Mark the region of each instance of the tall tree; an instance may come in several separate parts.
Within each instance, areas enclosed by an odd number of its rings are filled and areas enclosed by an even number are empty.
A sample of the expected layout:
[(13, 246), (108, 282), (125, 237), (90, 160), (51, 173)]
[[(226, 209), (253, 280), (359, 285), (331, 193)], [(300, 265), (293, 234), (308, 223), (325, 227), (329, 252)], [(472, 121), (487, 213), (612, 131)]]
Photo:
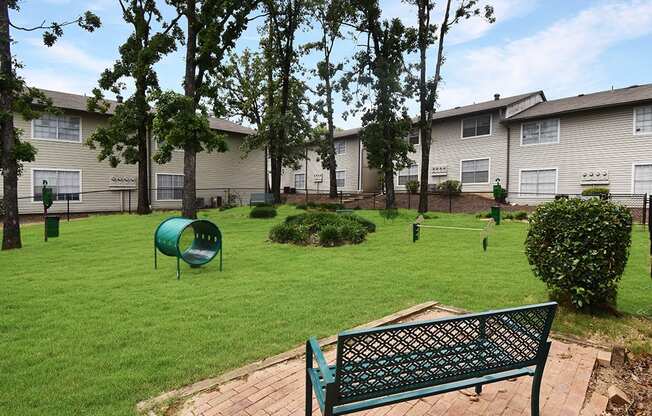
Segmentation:
[[(226, 61), (225, 57), (246, 28), (249, 21), (248, 16), (258, 3), (254, 0), (167, 0), (188, 20), (185, 41), (186, 50), (185, 63), (185, 73), (183, 81), (184, 95), (190, 98), (196, 111), (202, 98), (215, 98), (215, 92), (207, 78), (223, 73)], [(184, 152), (184, 182), (182, 206), (182, 215), (188, 218), (196, 218), (196, 155), (204, 146), (201, 139), (189, 124), (186, 139), (182, 148)], [(225, 116), (226, 108), (214, 99), (214, 116), (219, 117)]]
[(265, 140), (261, 140), (263, 129), (262, 123), (266, 108), (265, 104), (266, 78), (265, 66), (261, 54), (245, 48), (240, 55), (234, 53), (230, 54), (228, 62), (222, 75), (215, 79), (215, 88), (225, 107), (227, 116), (238, 118), (241, 122), (245, 122), (256, 127), (256, 134), (244, 142), (243, 150), (248, 153), (252, 150), (262, 147), (264, 152), (263, 182), (265, 193), (269, 193), (268, 166), (268, 144)]
[[(93, 90), (94, 96), (88, 100), (88, 108), (92, 111), (100, 111), (106, 113), (109, 108), (108, 102), (104, 99), (102, 91), (111, 91), (118, 95), (125, 87), (124, 78), (132, 78), (135, 86), (134, 94), (122, 103), (118, 103), (107, 125), (98, 127), (87, 141), (87, 145), (94, 149), (99, 146), (100, 150), (97, 158), (101, 161), (108, 159), (111, 166), (115, 167), (121, 162), (138, 165), (138, 196), (137, 213), (146, 214), (150, 212), (150, 192), (148, 166), (147, 132), (153, 117), (150, 105), (150, 94), (159, 90), (159, 84), (154, 65), (166, 55), (176, 49), (176, 40), (181, 38), (181, 32), (177, 24), (180, 14), (170, 22), (166, 24), (154, 0), (119, 0), (124, 21), (132, 26), (133, 32), (119, 48), (120, 57), (110, 69), (106, 69), (101, 75), (98, 83), (100, 87)], [(162, 27), (158, 32), (152, 25), (156, 22)]]
[(302, 110), (306, 89), (305, 84), (296, 77), (300, 69), (296, 33), (307, 22), (310, 3), (306, 0), (265, 0), (263, 6), (267, 15), (266, 38), (263, 42), (263, 46), (267, 75), (267, 102), (268, 110), (264, 122), (269, 139), (269, 149), (271, 164), (271, 185), (275, 201), (280, 202), (281, 173), (284, 166), (295, 165), (301, 157), (305, 139), (310, 131), (310, 125)]
[[(441, 80), (441, 68), (445, 61), (444, 50), (446, 36), (453, 26), (461, 21), (476, 16), (481, 16), (491, 23), (495, 22), (494, 11), (490, 4), (481, 8), (478, 0), (446, 0), (442, 21), (439, 27), (431, 22), (431, 15), (435, 6), (435, 0), (404, 0), (418, 7), (418, 33), (419, 67), (418, 87), (420, 107), (419, 124), (421, 151), (420, 185), (419, 212), (428, 212), (428, 183), (430, 176), (430, 153), (432, 141), (432, 132), (433, 116), (436, 108), (438, 93), (438, 87)], [(430, 47), (437, 42), (437, 53), (435, 61), (435, 72), (433, 78), (427, 79), (427, 53)]]
[[(416, 31), (404, 26), (399, 19), (381, 21), (381, 11), (377, 0), (364, 0), (357, 3), (359, 15), (358, 29), (367, 35), (367, 47), (355, 54), (356, 63), (349, 75), (350, 79), (366, 90), (358, 96), (356, 104), (357, 111), (363, 111), (361, 139), (367, 151), (369, 166), (379, 170), (383, 176), (386, 190), (386, 209), (395, 208), (394, 176), (396, 171), (407, 167), (411, 162), (407, 154), (415, 149), (405, 138), (409, 131), (411, 122), (407, 112), (406, 101), (412, 94), (410, 86), (406, 78), (408, 73), (405, 61), (406, 54), (414, 50), (416, 43)], [(347, 101), (352, 100), (352, 94), (346, 94)]]
[(334, 127), (333, 93), (342, 85), (337, 82), (337, 74), (344, 70), (344, 62), (334, 63), (332, 56), (336, 41), (344, 38), (343, 27), (353, 16), (354, 10), (351, 2), (346, 0), (319, 0), (311, 8), (311, 13), (321, 29), (321, 40), (304, 45), (307, 50), (316, 50), (322, 52), (322, 59), (317, 62), (315, 73), (321, 81), (317, 86), (317, 94), (321, 97), (315, 104), (315, 109), (318, 114), (326, 119), (326, 128), (324, 140), (319, 142), (317, 147), (322, 161), (322, 167), (329, 170), (329, 196), (333, 198), (337, 197), (337, 182), (336, 173), (337, 167), (334, 140), (335, 125)]
[(3, 178), (3, 201), (5, 209), (2, 250), (13, 249), (22, 247), (20, 232), (17, 185), (23, 162), (33, 161), (37, 150), (30, 144), (20, 140), (22, 132), (14, 127), (14, 114), (18, 114), (28, 120), (38, 118), (43, 111), (53, 111), (52, 104), (38, 89), (28, 87), (16, 71), (23, 66), (12, 56), (11, 46), (12, 46), (11, 30), (26, 31), (43, 31), (43, 43), (47, 46), (52, 46), (63, 33), (65, 26), (76, 25), (90, 32), (101, 26), (100, 18), (88, 11), (71, 21), (43, 23), (30, 27), (19, 26), (12, 23), (8, 11), (20, 12), (18, 0), (0, 0), (0, 136), (2, 144), (0, 151), (0, 166)]

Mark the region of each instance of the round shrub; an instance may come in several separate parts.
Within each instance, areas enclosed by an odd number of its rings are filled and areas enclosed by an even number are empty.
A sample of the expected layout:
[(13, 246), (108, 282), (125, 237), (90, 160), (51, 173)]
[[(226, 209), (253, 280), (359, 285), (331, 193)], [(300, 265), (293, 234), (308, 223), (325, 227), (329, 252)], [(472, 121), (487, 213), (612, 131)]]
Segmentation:
[(410, 180), (412, 181), (408, 181), (405, 185), (406, 190), (411, 194), (416, 194), (419, 192), (419, 188), (420, 184), (419, 181)]
[(461, 193), (462, 189), (462, 185), (460, 181), (454, 180), (447, 180), (442, 182), (437, 185), (437, 190), (444, 193), (448, 195), (457, 195)]
[(276, 208), (272, 206), (256, 206), (250, 211), (249, 218), (271, 218), (276, 217), (277, 213)]
[(627, 208), (596, 198), (586, 200), (576, 199), (561, 199), (541, 205), (529, 217), (530, 226), (526, 240), (526, 255), (535, 275), (547, 284), (552, 298), (572, 305), (579, 309), (587, 309), (591, 310), (614, 306), (616, 302), (618, 284), (627, 262), (631, 242), (632, 218)]
[(296, 215), (288, 216), (283, 223), (272, 228), (269, 236), (270, 240), (281, 243), (310, 244), (317, 244), (330, 247), (347, 243), (356, 244), (361, 243), (366, 238), (366, 234), (375, 231), (375, 224), (361, 217), (354, 215), (339, 215), (331, 212), (313, 211)]

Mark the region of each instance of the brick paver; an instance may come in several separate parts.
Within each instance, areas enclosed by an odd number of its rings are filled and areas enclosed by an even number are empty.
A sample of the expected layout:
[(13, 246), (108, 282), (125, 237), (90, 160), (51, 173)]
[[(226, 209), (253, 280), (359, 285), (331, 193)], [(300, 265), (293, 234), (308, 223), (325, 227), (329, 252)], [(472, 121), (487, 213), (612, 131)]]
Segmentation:
[[(178, 409), (176, 416), (304, 416), (305, 363), (303, 357), (278, 364), (255, 372), (244, 380), (236, 380), (223, 384), (216, 390), (201, 393), (186, 400)], [(530, 400), (531, 378), (520, 378), (513, 381), (507, 381), (486, 385), (480, 397), (475, 397), (472, 389), (461, 392), (453, 392), (357, 413), (361, 416), (470, 416), (488, 415), (521, 416), (530, 414)], [(580, 416), (590, 379), (599, 351), (593, 348), (553, 341), (542, 383), (540, 399), (541, 416)], [(432, 311), (415, 319), (431, 319), (446, 314), (440, 311)], [(334, 361), (335, 350), (325, 352), (327, 360)], [(313, 415), (320, 415), (317, 405), (313, 398)]]

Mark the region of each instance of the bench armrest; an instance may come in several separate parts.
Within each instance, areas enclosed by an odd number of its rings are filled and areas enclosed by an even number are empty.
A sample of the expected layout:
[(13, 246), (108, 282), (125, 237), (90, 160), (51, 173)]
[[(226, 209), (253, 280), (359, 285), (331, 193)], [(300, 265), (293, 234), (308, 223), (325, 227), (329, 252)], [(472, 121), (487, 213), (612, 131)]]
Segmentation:
[(325, 384), (329, 384), (334, 382), (334, 376), (332, 372), (330, 367), (329, 367), (317, 340), (315, 337), (311, 337), (309, 340), (310, 347), (313, 357), (306, 357), (309, 359), (315, 358), (318, 368), (323, 378)]

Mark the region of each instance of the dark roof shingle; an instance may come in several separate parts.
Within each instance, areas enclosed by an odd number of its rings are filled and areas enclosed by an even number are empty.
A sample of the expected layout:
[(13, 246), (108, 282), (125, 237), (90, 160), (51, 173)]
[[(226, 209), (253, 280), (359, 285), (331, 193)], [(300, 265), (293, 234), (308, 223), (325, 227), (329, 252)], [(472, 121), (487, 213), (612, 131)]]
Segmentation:
[(652, 84), (635, 86), (581, 95), (542, 102), (511, 117), (506, 121), (530, 119), (542, 117), (587, 110), (611, 107), (628, 104), (648, 102), (652, 100)]
[[(40, 89), (44, 94), (52, 100), (54, 106), (60, 108), (72, 110), (88, 112), (87, 103), (89, 97), (83, 95), (73, 94), (50, 90)], [(209, 117), (210, 127), (217, 130), (247, 135), (254, 134), (255, 130), (243, 126), (225, 119)], [(113, 114), (118, 103), (113, 100), (106, 100), (109, 104), (109, 108), (106, 114)]]

